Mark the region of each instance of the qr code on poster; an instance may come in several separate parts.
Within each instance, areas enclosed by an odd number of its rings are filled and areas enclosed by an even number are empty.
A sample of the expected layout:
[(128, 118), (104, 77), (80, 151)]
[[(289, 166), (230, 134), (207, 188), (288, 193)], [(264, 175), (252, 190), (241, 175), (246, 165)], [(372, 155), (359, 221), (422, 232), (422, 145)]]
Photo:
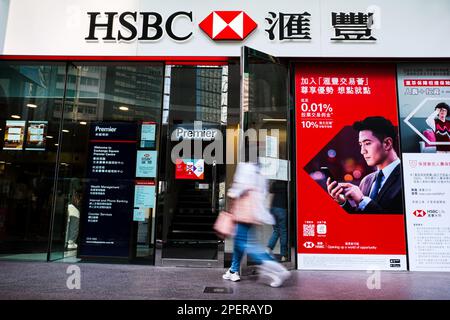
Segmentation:
[(303, 227), (303, 236), (306, 237), (311, 237), (315, 235), (315, 225), (313, 224), (304, 224)]

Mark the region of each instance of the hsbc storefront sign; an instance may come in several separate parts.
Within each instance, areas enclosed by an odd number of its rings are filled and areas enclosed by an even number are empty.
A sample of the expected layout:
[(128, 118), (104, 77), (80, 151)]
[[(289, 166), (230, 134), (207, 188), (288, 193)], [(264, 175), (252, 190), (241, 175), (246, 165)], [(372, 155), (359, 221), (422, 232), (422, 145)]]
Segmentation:
[[(87, 12), (90, 19), (89, 30), (89, 35), (84, 39), (88, 41), (98, 41), (99, 38), (105, 41), (159, 41), (165, 34), (171, 39), (177, 41), (184, 41), (190, 39), (193, 34), (193, 25), (190, 32), (185, 30), (183, 34), (174, 32), (174, 23), (177, 18), (184, 18), (193, 23), (193, 11), (187, 12), (180, 11), (169, 15), (165, 21), (160, 13), (154, 12), (125, 12), (120, 14), (117, 12), (106, 12), (102, 14), (99, 12)], [(251, 32), (257, 28), (257, 23), (243, 11), (214, 11), (205, 18), (198, 26), (213, 40), (233, 40), (237, 41), (244, 40)], [(115, 23), (119, 23), (119, 28), (115, 28)], [(102, 23), (100, 15), (104, 17)], [(139, 19), (141, 26), (137, 25)], [(97, 35), (102, 32), (103, 36)]]
[[(225, 0), (209, 1), (187, 0), (124, 0), (120, 1), (100, 0), (9, 0), (9, 4), (4, 37), (0, 41), (0, 54), (9, 55), (117, 56), (206, 56), (236, 57), (240, 55), (240, 47), (244, 45), (281, 57), (442, 57), (450, 51), (450, 42), (446, 30), (450, 30), (450, 20), (447, 15), (448, 0), (434, 0), (434, 7), (442, 10), (434, 10), (421, 0), (408, 0), (408, 11), (401, 1), (381, 0), (349, 0), (340, 2), (332, 0), (258, 0)], [(420, 21), (405, 28), (401, 27), (403, 21)]]

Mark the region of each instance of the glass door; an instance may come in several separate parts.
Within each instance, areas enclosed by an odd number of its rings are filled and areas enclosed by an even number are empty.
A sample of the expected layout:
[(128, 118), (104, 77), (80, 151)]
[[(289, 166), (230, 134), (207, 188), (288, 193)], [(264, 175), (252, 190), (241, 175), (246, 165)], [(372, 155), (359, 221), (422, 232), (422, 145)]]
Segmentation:
[[(293, 217), (290, 205), (289, 189), (290, 185), (290, 138), (288, 68), (279, 59), (259, 51), (243, 46), (241, 54), (241, 126), (246, 136), (240, 138), (241, 148), (240, 161), (255, 161), (256, 157), (261, 164), (269, 185), (269, 196), (266, 200), (266, 205), (274, 216), (276, 221), (274, 226), (267, 225), (259, 227), (257, 238), (278, 261), (285, 263), (287, 267), (292, 267), (295, 255), (295, 241), (293, 225)], [(252, 136), (251, 132), (256, 133), (257, 141), (252, 143), (248, 138)], [(252, 265), (252, 261), (248, 260), (247, 266)], [(243, 268), (245, 273), (251, 270)]]
[(64, 126), (64, 111), (69, 91), (66, 89), (70, 87), (69, 80), (76, 78), (76, 69), (74, 65), (67, 62), (65, 68), (58, 68), (56, 76), (56, 88), (61, 94), (62, 98), (55, 101), (55, 109), (52, 116), (57, 119), (61, 125), (58, 131), (51, 135), (47, 136), (49, 147), (54, 148), (55, 152), (56, 167), (55, 178), (52, 182), (53, 191), (52, 198), (52, 214), (50, 224), (49, 246), (48, 257), (48, 261), (55, 261), (66, 257), (65, 250), (65, 237), (68, 232), (66, 229), (66, 219), (69, 219), (67, 211), (68, 205), (65, 200), (65, 191), (58, 182), (60, 175), (64, 176), (64, 172), (68, 168), (60, 163), (66, 164), (62, 159), (62, 154), (61, 145), (63, 145), (63, 140), (67, 130)]
[(157, 221), (157, 240), (160, 245), (159, 259), (156, 264), (182, 266), (202, 266), (206, 267), (223, 266), (223, 245), (216, 235), (212, 228), (223, 201), (224, 194), (222, 190), (225, 182), (225, 166), (219, 156), (219, 150), (223, 143), (226, 121), (226, 106), (228, 66), (186, 66), (168, 65), (165, 74), (165, 96), (163, 116), (163, 133), (160, 164), (160, 193), (158, 202), (160, 206)]

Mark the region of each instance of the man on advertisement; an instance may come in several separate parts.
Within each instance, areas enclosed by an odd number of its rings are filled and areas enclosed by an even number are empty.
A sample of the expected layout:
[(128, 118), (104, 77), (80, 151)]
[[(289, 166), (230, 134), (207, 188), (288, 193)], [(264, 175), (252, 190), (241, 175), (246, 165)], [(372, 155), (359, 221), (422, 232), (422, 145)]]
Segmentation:
[(359, 132), (359, 144), (361, 148), (360, 152), (363, 156), (368, 166), (376, 166), (377, 171), (370, 174), (363, 178), (359, 186), (354, 185), (350, 183), (339, 183), (336, 181), (332, 181), (330, 177), (327, 180), (327, 189), (330, 196), (344, 208), (348, 213), (384, 213), (399, 214), (403, 213), (401, 188), (400, 161), (394, 147), (394, 143), (397, 138), (397, 134), (396, 129), (390, 121), (383, 117), (368, 117), (362, 121), (358, 121), (353, 124), (353, 129)]

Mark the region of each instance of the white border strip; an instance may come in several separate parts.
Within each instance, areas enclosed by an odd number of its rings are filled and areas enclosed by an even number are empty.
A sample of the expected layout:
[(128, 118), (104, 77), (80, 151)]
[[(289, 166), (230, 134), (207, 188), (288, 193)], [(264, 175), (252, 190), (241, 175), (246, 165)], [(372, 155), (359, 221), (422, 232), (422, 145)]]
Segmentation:
[(388, 255), (354, 254), (302, 254), (297, 254), (298, 260), (298, 269), (301, 270), (378, 270), (401, 271), (406, 271), (407, 269), (406, 255)]

